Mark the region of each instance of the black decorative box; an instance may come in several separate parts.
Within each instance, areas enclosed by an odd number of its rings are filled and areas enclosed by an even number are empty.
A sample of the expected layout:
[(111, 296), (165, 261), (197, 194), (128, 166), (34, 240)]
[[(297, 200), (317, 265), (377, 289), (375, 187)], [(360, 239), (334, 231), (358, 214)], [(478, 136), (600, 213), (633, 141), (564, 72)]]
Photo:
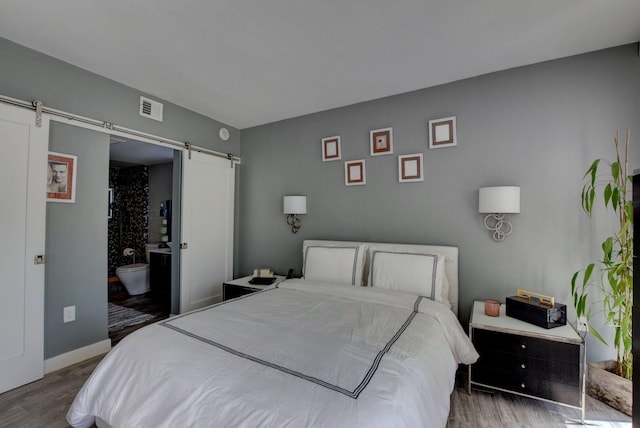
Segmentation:
[(506, 297), (506, 315), (547, 329), (566, 325), (566, 305), (557, 303), (551, 305), (536, 298), (517, 296)]
[(254, 277), (248, 281), (250, 284), (255, 285), (269, 285), (276, 281), (276, 277)]

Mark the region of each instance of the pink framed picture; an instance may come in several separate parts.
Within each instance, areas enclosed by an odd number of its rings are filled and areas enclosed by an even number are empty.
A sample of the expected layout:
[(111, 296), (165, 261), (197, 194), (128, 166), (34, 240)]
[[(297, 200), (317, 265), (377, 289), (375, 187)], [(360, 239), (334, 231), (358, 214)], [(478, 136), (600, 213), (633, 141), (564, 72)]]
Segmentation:
[(362, 185), (366, 184), (366, 171), (365, 162), (364, 158), (363, 159), (350, 161), (345, 162), (345, 185), (347, 186)]
[(57, 202), (74, 203), (75, 201), (77, 166), (77, 156), (53, 152), (48, 152), (47, 175), (47, 187), (46, 200), (52, 202)]
[(456, 116), (429, 121), (429, 149), (457, 146), (456, 129)]
[(328, 161), (341, 160), (341, 141), (340, 136), (331, 136), (333, 137), (322, 138), (322, 161), (324, 162)]
[(371, 130), (370, 133), (370, 155), (373, 156), (387, 155), (393, 153), (393, 133), (392, 128), (381, 128), (383, 129)]
[(423, 160), (423, 153), (416, 153), (418, 154), (403, 155), (398, 157), (399, 182), (417, 182), (424, 181)]

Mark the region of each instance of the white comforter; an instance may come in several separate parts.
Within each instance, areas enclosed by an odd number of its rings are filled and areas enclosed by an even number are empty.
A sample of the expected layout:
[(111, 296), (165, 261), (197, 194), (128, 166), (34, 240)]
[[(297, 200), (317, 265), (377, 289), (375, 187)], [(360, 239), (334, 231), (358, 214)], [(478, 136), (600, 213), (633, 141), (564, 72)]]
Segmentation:
[(75, 427), (89, 427), (98, 417), (114, 427), (412, 427), (446, 426), (457, 363), (474, 363), (478, 355), (452, 312), (443, 305), (415, 295), (371, 288), (343, 286), (289, 280), (273, 288), (148, 326), (128, 336), (106, 356), (77, 395), (67, 415), (68, 422)]

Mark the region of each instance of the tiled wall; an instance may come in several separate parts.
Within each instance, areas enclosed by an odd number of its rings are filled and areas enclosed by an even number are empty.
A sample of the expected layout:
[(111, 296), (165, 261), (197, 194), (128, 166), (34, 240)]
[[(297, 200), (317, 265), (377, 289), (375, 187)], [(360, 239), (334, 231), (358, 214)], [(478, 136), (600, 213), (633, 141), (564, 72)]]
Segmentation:
[(109, 277), (115, 276), (116, 267), (133, 263), (133, 258), (122, 256), (124, 248), (133, 248), (136, 254), (135, 263), (146, 263), (144, 245), (148, 242), (149, 168), (144, 165), (124, 168), (109, 168), (109, 186), (114, 189), (114, 207), (112, 211), (112, 217), (108, 223), (108, 267)]

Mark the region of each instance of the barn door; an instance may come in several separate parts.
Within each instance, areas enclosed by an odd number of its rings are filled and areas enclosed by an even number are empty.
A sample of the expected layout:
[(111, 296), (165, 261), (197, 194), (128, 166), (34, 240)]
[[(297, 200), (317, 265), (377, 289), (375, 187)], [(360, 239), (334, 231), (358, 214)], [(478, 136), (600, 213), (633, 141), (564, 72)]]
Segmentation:
[(222, 283), (233, 278), (233, 247), (235, 175), (234, 168), (229, 160), (193, 151), (189, 155), (182, 153), (182, 198), (180, 272), (180, 312), (182, 313), (218, 302), (222, 299)]
[(44, 255), (45, 243), (47, 156), (49, 122), (47, 117), (42, 118), (41, 127), (35, 127), (35, 112), (0, 103), (0, 157), (3, 161), (0, 170), (0, 192), (4, 202), (0, 211), (0, 233), (2, 245), (0, 245), (0, 354), (0, 393), (15, 388), (43, 377), (44, 367), (44, 264), (36, 264), (37, 256)]

